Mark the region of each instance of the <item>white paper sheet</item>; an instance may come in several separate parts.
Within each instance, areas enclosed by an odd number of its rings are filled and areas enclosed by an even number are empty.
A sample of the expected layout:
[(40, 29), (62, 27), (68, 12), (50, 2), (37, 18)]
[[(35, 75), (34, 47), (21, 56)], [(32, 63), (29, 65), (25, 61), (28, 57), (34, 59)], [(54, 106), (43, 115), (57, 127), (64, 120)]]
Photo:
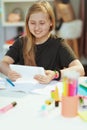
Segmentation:
[(44, 95), (49, 95), (50, 97), (50, 92), (53, 90), (55, 90), (55, 87), (58, 87), (59, 91), (59, 95), (63, 94), (62, 93), (62, 82), (54, 81), (52, 81), (48, 84), (41, 84), (33, 80), (32, 79), (30, 83), (28, 80), (22, 80), (21, 82), (21, 80), (17, 82), (14, 82), (15, 86), (8, 86), (7, 89), (11, 91), (14, 91), (28, 93), (32, 93)]
[(22, 78), (25, 79), (33, 79), (33, 77), (37, 74), (45, 75), (44, 70), (44, 68), (42, 67), (31, 66), (19, 65), (15, 65), (11, 64), (10, 66), (12, 70), (13, 70), (19, 73), (20, 75), (21, 73)]
[(37, 89), (33, 89), (32, 92), (35, 93), (45, 95), (49, 95), (50, 96), (52, 90), (55, 90), (56, 87), (58, 87), (59, 95), (61, 98), (63, 86), (63, 83), (58, 81), (51, 81), (49, 84), (45, 85), (40, 85), (42, 86), (38, 88), (37, 86)]

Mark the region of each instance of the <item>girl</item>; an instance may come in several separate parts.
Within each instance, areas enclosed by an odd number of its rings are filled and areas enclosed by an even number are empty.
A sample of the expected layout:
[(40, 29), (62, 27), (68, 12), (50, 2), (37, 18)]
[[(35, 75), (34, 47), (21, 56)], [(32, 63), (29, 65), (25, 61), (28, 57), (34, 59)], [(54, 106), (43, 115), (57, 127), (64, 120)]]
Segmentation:
[(22, 76), (21, 75), (14, 71), (13, 72), (9, 66), (9, 64), (16, 64), (32, 66), (40, 66), (44, 67), (46, 76), (40, 75), (35, 75), (35, 77), (34, 78), (40, 82), (45, 84), (50, 82), (50, 81), (54, 79), (59, 80), (62, 75), (63, 77), (64, 72), (68, 71), (69, 70), (73, 70), (79, 72), (80, 76), (83, 76), (84, 74), (84, 69), (82, 65), (78, 59), (76, 57), (74, 53), (71, 49), (64, 41), (62, 38), (58, 38), (54, 33), (54, 36), (51, 32), (55, 29), (55, 18), (53, 10), (50, 4), (46, 1), (42, 1), (40, 2), (34, 3), (29, 9), (26, 16), (25, 27), (25, 36), (19, 37), (9, 49), (6, 54), (3, 58), (0, 64), (0, 71), (7, 76), (13, 81), (14, 81)]

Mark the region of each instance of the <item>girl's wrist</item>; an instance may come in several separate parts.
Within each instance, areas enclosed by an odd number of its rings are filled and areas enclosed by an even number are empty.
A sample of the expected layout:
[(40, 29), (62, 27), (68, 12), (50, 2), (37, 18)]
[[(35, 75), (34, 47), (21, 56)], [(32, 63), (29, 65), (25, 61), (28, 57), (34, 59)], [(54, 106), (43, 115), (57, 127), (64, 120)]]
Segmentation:
[(58, 71), (54, 70), (55, 75), (54, 78), (54, 79), (59, 80), (61, 79), (61, 71), (59, 69)]

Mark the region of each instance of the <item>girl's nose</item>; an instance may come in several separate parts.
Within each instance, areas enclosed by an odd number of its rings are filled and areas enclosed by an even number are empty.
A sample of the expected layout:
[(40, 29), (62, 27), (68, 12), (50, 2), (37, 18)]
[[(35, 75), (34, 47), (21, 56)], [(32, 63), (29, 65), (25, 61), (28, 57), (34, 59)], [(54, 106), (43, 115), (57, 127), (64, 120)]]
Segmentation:
[(35, 30), (38, 30), (40, 28), (39, 24), (36, 24), (35, 26)]

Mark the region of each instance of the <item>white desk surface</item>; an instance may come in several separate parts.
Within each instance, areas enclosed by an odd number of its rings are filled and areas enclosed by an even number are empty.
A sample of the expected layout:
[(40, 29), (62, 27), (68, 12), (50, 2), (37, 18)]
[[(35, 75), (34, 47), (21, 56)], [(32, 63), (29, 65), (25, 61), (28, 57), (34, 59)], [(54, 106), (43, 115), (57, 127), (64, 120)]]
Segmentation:
[(49, 110), (47, 114), (43, 114), (42, 110), (41, 112), (41, 107), (44, 103), (45, 100), (49, 98), (44, 95), (30, 94), (24, 94), (20, 92), (9, 92), (5, 90), (0, 90), (0, 109), (3, 106), (7, 105), (12, 102), (15, 101), (17, 102), (17, 105), (13, 108), (11, 109), (7, 112), (3, 114), (0, 114), (0, 130), (51, 130), (65, 130), (63, 129), (70, 130), (87, 130), (87, 122), (85, 122), (77, 116), (73, 118), (66, 118), (61, 115), (60, 107), (52, 109), (52, 106), (49, 106)]

